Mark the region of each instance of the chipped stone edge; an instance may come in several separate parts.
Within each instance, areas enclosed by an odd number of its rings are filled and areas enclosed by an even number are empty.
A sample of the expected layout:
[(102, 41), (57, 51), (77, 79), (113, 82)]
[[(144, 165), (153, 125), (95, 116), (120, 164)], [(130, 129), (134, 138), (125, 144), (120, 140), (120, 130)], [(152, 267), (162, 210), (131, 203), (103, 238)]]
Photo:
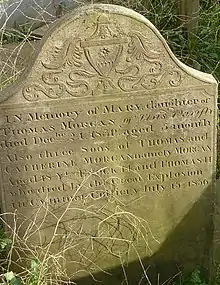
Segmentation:
[(146, 18), (142, 15), (128, 8), (123, 7), (118, 5), (104, 4), (90, 4), (85, 6), (79, 7), (67, 14), (62, 17), (51, 26), (40, 41), (36, 49), (35, 53), (31, 59), (27, 69), (23, 72), (19, 79), (17, 80), (9, 86), (3, 89), (0, 94), (0, 104), (6, 100), (14, 95), (20, 89), (24, 86), (25, 80), (33, 67), (37, 58), (45, 43), (53, 32), (57, 29), (66, 21), (68, 23), (73, 21), (85, 14), (96, 10), (101, 12), (117, 14), (132, 18), (141, 22), (150, 28), (161, 41), (168, 53), (172, 59), (179, 67), (181, 69), (189, 75), (199, 80), (203, 83), (215, 85), (217, 91), (218, 83), (214, 77), (210, 74), (199, 71), (188, 66), (181, 62), (173, 53), (168, 45), (166, 41), (154, 25)]

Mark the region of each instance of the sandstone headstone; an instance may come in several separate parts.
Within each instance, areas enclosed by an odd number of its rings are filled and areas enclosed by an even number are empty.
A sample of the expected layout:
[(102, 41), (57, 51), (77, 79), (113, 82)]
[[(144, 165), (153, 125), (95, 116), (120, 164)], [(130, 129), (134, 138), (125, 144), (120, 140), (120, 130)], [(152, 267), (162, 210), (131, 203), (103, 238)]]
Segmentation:
[[(27, 72), (19, 82), (4, 91), (1, 95), (0, 115), (1, 131), (0, 149), (1, 161), (1, 188), (3, 209), (6, 214), (16, 212), (16, 217), (7, 214), (7, 224), (12, 227), (16, 219), (18, 235), (27, 243), (41, 244), (37, 252), (51, 242), (47, 255), (51, 252), (72, 277), (90, 275), (100, 272), (104, 273), (118, 266), (123, 272), (131, 265), (140, 264), (144, 273), (145, 265), (154, 262), (164, 268), (172, 262), (194, 267), (197, 263), (208, 266), (212, 235), (212, 186), (215, 174), (216, 148), (217, 83), (212, 76), (189, 68), (177, 60), (156, 28), (141, 15), (122, 7), (107, 5), (92, 5), (81, 9), (61, 19), (44, 37), (40, 47)], [(50, 258), (51, 267), (56, 270), (55, 261)]]

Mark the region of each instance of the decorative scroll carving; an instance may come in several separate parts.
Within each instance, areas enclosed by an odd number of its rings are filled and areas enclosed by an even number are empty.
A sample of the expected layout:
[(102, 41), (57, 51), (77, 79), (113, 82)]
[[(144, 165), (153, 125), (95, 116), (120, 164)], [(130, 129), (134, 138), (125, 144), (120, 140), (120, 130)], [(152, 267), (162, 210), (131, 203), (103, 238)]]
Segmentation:
[(41, 94), (47, 95), (47, 93), (43, 87), (38, 84), (33, 84), (23, 88), (23, 95), (26, 100), (33, 102), (38, 101), (39, 98)]
[(82, 56), (82, 50), (80, 47), (80, 39), (75, 38), (71, 38), (71, 39), (66, 40), (62, 48), (55, 47), (53, 58), (53, 62), (49, 63), (49, 64), (42, 62), (42, 64), (45, 68), (49, 69), (54, 70), (58, 69), (62, 67), (75, 65), (76, 67), (80, 67), (82, 64), (81, 58)]
[(149, 62), (153, 62), (153, 60), (159, 57), (159, 52), (155, 51), (150, 48), (150, 44), (147, 40), (141, 33), (137, 32), (132, 32), (134, 33), (129, 33), (128, 35), (130, 38), (130, 42), (128, 46), (128, 50), (127, 61), (131, 61), (135, 58), (137, 60), (145, 60)]
[(169, 74), (170, 79), (169, 82), (170, 85), (175, 87), (180, 85), (182, 81), (182, 76), (179, 70), (172, 70), (174, 71), (170, 71)]
[(81, 97), (96, 96), (103, 94), (110, 95), (114, 92), (123, 92), (142, 91), (157, 88), (175, 87), (181, 84), (183, 78), (180, 70), (173, 64), (169, 63), (161, 57), (161, 51), (153, 49), (151, 43), (140, 31), (131, 31), (127, 33), (122, 28), (111, 22), (105, 14), (101, 14), (97, 19), (94, 30), (90, 36), (78, 37), (68, 39), (64, 42), (62, 47), (55, 47), (53, 54), (53, 58), (48, 62), (42, 62), (42, 73), (39, 82), (25, 87), (23, 91), (24, 98), (29, 101), (37, 101), (43, 95), (55, 100), (63, 96)]

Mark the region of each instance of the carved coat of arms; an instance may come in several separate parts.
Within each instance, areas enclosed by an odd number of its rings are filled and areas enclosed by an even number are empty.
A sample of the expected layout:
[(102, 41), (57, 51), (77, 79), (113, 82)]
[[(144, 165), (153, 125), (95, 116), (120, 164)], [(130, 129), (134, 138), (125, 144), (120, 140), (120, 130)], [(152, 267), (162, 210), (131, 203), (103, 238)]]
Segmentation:
[(24, 87), (23, 92), (24, 98), (29, 101), (37, 101), (41, 95), (54, 99), (62, 97), (86, 97), (102, 95), (110, 95), (114, 93), (123, 93), (148, 90), (157, 88), (161, 85), (168, 87), (177, 86), (181, 83), (182, 79), (181, 73), (179, 69), (162, 62), (160, 58), (160, 51), (154, 50), (150, 41), (142, 34), (138, 31), (130, 31), (126, 33), (121, 27), (111, 22), (107, 15), (101, 14), (97, 19), (95, 24), (94, 31), (89, 37), (76, 37), (67, 39), (60, 48), (55, 47), (54, 58), (53, 62), (42, 62), (42, 74), (38, 82)]

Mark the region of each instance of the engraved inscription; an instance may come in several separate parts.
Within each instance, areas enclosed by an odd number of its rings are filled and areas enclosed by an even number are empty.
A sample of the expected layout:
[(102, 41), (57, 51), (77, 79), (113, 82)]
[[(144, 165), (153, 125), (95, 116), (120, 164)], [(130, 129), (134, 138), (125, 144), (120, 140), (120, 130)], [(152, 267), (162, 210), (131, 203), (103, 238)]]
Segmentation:
[[(2, 175), (5, 185), (10, 188), (10, 199), (8, 203), (12, 209), (19, 208), (38, 207), (45, 204), (45, 197), (49, 197), (46, 202), (52, 205), (58, 205), (70, 201), (74, 202), (88, 200), (108, 200), (112, 197), (130, 197), (131, 200), (151, 192), (156, 193), (169, 192), (177, 189), (198, 187), (207, 185), (211, 180), (203, 179), (206, 174), (208, 165), (213, 164), (211, 138), (209, 129), (212, 124), (212, 111), (210, 107), (211, 97), (198, 98), (195, 92), (185, 94), (183, 99), (177, 99), (171, 94), (167, 94), (166, 100), (157, 100), (149, 98), (138, 98), (135, 102), (120, 100), (116, 102), (108, 101), (86, 105), (82, 108), (75, 106), (65, 106), (65, 110), (55, 106), (48, 111), (40, 109), (29, 110), (21, 112), (11, 111), (3, 118), (4, 122), (0, 129), (1, 136), (0, 147), (2, 155)], [(89, 179), (88, 183), (81, 186), (81, 182), (92, 173), (98, 173)], [(24, 201), (17, 202), (17, 196), (21, 196)], [(75, 195), (71, 195), (72, 191), (76, 192), (80, 186), (80, 191)], [(63, 198), (56, 195), (63, 192)], [(173, 136), (172, 129), (177, 133)], [(184, 111), (187, 105), (188, 111)]]
[[(117, 278), (120, 284), (127, 282), (129, 268), (141, 268), (135, 284), (141, 283), (146, 276), (144, 268), (148, 268), (149, 257), (153, 256), (154, 269), (159, 268), (164, 262), (163, 257), (171, 245), (175, 256), (168, 255), (168, 267), (173, 263), (169, 258), (174, 258), (175, 264), (185, 268), (194, 267), (198, 264), (206, 268), (209, 263), (206, 257), (210, 251), (210, 226), (212, 222), (213, 199), (211, 190), (214, 178), (216, 157), (215, 148), (217, 84), (212, 76), (189, 68), (177, 60), (156, 28), (141, 16), (120, 6), (94, 4), (83, 7), (64, 17), (44, 38), (36, 56), (22, 81), (1, 94), (0, 98), (0, 182), (3, 217), (12, 231), (14, 248), (19, 249), (17, 261), (11, 260), (19, 266), (23, 256), (20, 250), (24, 249), (25, 263), (19, 267), (24, 268), (30, 251), (61, 283), (71, 279), (73, 283), (84, 275), (90, 274), (93, 282), (101, 284), (106, 280), (113, 284)], [(67, 273), (68, 277), (62, 280), (62, 273)], [(108, 279), (101, 280), (105, 273)], [(185, 260), (191, 264), (182, 264)]]

